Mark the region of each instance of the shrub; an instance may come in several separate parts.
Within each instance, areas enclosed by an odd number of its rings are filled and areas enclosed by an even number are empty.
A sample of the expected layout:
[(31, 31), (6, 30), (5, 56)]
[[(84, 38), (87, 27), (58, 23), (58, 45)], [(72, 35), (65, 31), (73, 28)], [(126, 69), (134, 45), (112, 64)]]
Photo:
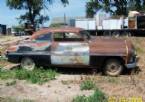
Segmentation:
[(89, 96), (88, 97), (83, 95), (84, 96), (78, 96), (72, 100), (74, 101), (72, 102), (107, 102), (108, 101), (106, 96), (103, 92), (98, 89), (96, 89), (93, 95)]
[(80, 86), (80, 89), (83, 90), (90, 90), (95, 88), (95, 83), (93, 81), (89, 80), (86, 80), (82, 82)]

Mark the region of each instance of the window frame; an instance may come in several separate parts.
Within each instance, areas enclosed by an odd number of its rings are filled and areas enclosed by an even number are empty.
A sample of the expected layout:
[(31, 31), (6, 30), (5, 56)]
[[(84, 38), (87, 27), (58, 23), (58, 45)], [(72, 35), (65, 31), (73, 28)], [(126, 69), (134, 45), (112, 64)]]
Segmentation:
[[(39, 42), (43, 41), (41, 42), (46, 41), (51, 42), (52, 40), (52, 33), (50, 32), (47, 33), (38, 35), (35, 39), (35, 41), (41, 41)], [(50, 35), (50, 39), (48, 40), (49, 39), (43, 40), (38, 40), (39, 37), (43, 35), (44, 37), (46, 35)]]
[[(84, 42), (86, 40), (80, 33), (72, 32), (54, 32), (52, 33), (53, 37), (52, 38), (54, 42)], [(74, 34), (79, 36), (80, 38), (81, 39), (83, 40), (77, 40), (79, 41), (75, 40), (74, 41), (72, 40), (69, 41), (69, 40), (56, 41), (54, 37), (55, 35), (55, 33), (65, 33), (62, 35), (65, 36), (64, 34), (67, 33), (74, 33)], [(63, 37), (63, 39), (64, 39), (64, 38)], [(68, 37), (68, 39), (69, 39), (69, 38)], [(70, 37), (70, 39), (71, 39), (71, 38)], [(74, 37), (74, 39), (75, 39), (75, 38)]]

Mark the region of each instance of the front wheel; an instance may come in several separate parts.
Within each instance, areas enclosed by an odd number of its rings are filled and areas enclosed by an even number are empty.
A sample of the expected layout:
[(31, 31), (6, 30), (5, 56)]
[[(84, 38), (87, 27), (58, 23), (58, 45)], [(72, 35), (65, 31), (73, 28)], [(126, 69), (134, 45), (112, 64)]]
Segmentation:
[(34, 70), (35, 66), (35, 63), (31, 58), (27, 57), (26, 58), (22, 58), (21, 63), (20, 64), (21, 68), (28, 70)]
[(113, 76), (117, 76), (121, 74), (123, 70), (123, 66), (121, 62), (122, 61), (120, 61), (116, 59), (109, 59), (111, 60), (107, 60), (104, 68), (104, 72), (106, 75)]

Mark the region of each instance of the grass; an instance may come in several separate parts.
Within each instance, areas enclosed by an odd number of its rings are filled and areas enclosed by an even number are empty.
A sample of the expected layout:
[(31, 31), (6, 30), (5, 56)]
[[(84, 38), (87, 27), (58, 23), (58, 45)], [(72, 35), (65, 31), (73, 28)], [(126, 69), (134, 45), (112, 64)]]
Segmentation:
[(28, 71), (23, 69), (18, 69), (6, 71), (0, 70), (0, 79), (4, 79), (2, 80), (9, 79), (13, 79), (26, 80), (32, 83), (44, 84), (42, 83), (47, 82), (56, 78), (54, 77), (57, 75), (56, 71), (52, 70), (50, 70), (38, 69), (38, 68), (32, 71)]
[(74, 82), (72, 81), (67, 81), (69, 80), (65, 81), (67, 80), (63, 80), (60, 82), (64, 85), (68, 85), (72, 83)]
[(94, 93), (95, 94), (93, 94), (89, 96), (88, 97), (83, 95), (84, 96), (78, 96), (73, 99), (73, 102), (107, 102), (108, 101), (106, 96), (103, 92), (98, 89), (96, 89)]
[(142, 53), (140, 54), (144, 53), (144, 50), (140, 47), (136, 45), (135, 48), (136, 46), (135, 50), (136, 48), (137, 53)]
[(110, 76), (106, 77), (107, 82), (117, 84), (119, 83), (119, 79), (115, 77), (108, 77)]
[(93, 81), (89, 80), (86, 80), (82, 82), (80, 86), (80, 89), (83, 90), (90, 90), (95, 88), (95, 83)]
[(0, 98), (0, 102), (35, 102), (32, 100), (27, 99), (19, 100), (21, 99), (16, 99), (9, 97), (3, 97), (5, 98), (1, 97)]
[(3, 56), (0, 56), (0, 61), (7, 61), (7, 58)]

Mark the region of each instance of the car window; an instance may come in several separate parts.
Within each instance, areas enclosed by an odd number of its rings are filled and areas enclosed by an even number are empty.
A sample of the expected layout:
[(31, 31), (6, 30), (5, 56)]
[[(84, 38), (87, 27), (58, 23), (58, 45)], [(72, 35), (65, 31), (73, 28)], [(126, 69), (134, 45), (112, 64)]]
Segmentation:
[(47, 33), (49, 34), (43, 34), (37, 37), (35, 40), (40, 41), (51, 41), (51, 33)]
[(86, 31), (80, 31), (80, 33), (84, 38), (89, 39), (90, 39), (90, 34)]
[(79, 35), (75, 33), (67, 32), (61, 33), (63, 32), (60, 33), (56, 32), (58, 33), (54, 33), (54, 41), (83, 41), (84, 39)]

